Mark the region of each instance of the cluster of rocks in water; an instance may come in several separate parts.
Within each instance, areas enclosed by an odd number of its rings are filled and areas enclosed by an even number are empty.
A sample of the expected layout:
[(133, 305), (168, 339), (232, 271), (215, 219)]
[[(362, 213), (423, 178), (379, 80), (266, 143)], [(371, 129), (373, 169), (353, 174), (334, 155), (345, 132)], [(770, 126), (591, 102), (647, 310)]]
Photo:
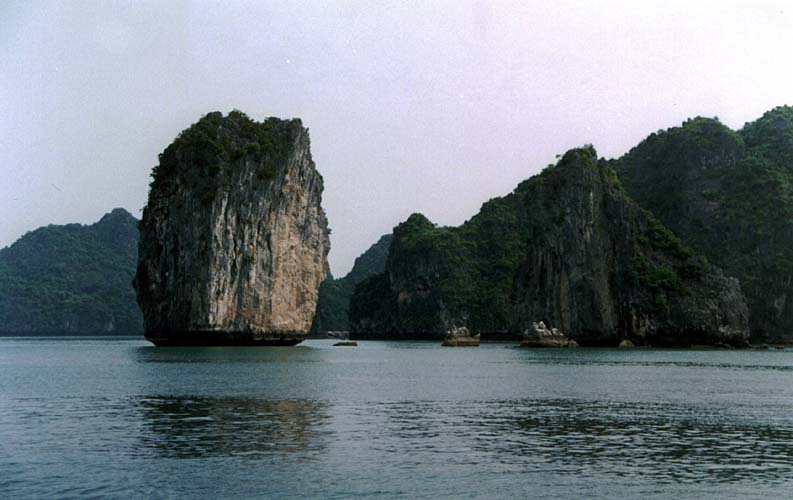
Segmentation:
[[(578, 347), (578, 343), (574, 340), (570, 339), (556, 328), (548, 328), (543, 321), (533, 322), (531, 329), (524, 330), (520, 345), (529, 348), (567, 348)], [(481, 334), (472, 334), (466, 326), (451, 328), (447, 333), (442, 343), (442, 346), (451, 347), (457, 347), (480, 346)]]
[(449, 330), (442, 343), (443, 346), (454, 347), (480, 346), (480, 334), (472, 334), (467, 327), (463, 326), (461, 327), (455, 327)]
[[(558, 329), (553, 327), (549, 328), (542, 320), (532, 323), (531, 328), (525, 329), (520, 340), (520, 346), (533, 349), (556, 348), (577, 348), (579, 344)], [(466, 327), (457, 327), (449, 331), (444, 339), (442, 346), (453, 347), (479, 346), (481, 334), (472, 335)], [(623, 349), (631, 349), (641, 347), (648, 348), (652, 345), (637, 345), (629, 339), (622, 339), (616, 347)], [(692, 345), (691, 348), (707, 348), (730, 349), (736, 347), (728, 344), (717, 343), (712, 345)], [(754, 349), (770, 349), (766, 343), (750, 346)], [(784, 349), (784, 346), (776, 345), (774, 349)]]
[(524, 331), (521, 345), (525, 347), (536, 348), (544, 348), (548, 347), (557, 348), (563, 348), (578, 347), (578, 342), (569, 338), (563, 333), (556, 328), (548, 328), (543, 321), (533, 323), (531, 328)]

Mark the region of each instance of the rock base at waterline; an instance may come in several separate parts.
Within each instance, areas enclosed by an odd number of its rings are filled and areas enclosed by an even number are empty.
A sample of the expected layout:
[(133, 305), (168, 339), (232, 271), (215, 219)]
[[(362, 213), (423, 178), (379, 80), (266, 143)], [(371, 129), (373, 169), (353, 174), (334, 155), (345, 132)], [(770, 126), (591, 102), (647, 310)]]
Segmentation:
[(225, 332), (208, 331), (204, 332), (180, 332), (164, 334), (150, 333), (145, 336), (147, 340), (157, 346), (293, 346), (303, 341), (307, 335), (301, 332), (277, 332), (267, 333)]

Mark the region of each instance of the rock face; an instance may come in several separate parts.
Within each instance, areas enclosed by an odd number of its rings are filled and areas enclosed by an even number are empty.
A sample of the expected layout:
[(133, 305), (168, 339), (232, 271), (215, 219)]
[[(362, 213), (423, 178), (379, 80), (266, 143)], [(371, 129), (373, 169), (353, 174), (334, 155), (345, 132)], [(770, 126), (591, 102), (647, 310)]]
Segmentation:
[(593, 149), (579, 149), (567, 153), (557, 166), (540, 176), (541, 182), (533, 182), (526, 194), (527, 213), (535, 214), (528, 222), (530, 243), (525, 260), (515, 279), (516, 321), (521, 325), (542, 317), (583, 345), (615, 345), (627, 338), (637, 345), (685, 346), (695, 344), (729, 343), (743, 346), (748, 341), (747, 310), (737, 279), (730, 278), (682, 245), (678, 238), (625, 195), (613, 171), (597, 159)]
[(783, 106), (766, 113), (759, 119), (734, 132), (715, 119), (695, 118), (673, 128), (653, 134), (621, 158), (611, 162), (629, 195), (657, 217), (695, 251), (702, 253), (712, 262), (739, 279), (749, 307), (752, 342), (759, 343), (793, 342), (793, 188), (793, 107)]
[(626, 196), (615, 174), (589, 147), (569, 151), (557, 164), (521, 184), (511, 195), (485, 203), (480, 213), (459, 228), (439, 228), (417, 213), (395, 228), (385, 273), (371, 277), (357, 286), (350, 306), (351, 338), (442, 338), (449, 329), (464, 326), (486, 338), (520, 337), (538, 320), (559, 328), (580, 345), (615, 346), (627, 338), (637, 345), (681, 346), (722, 343), (745, 345), (748, 339), (747, 310), (737, 279), (730, 278), (682, 245), (677, 237)]
[(0, 250), (0, 334), (27, 335), (139, 335), (142, 331), (143, 320), (135, 300), (135, 294), (130, 285), (137, 261), (137, 220), (124, 209), (116, 208), (92, 225), (71, 224), (46, 226), (27, 233), (9, 247)]
[(160, 156), (160, 163), (154, 170), (148, 204), (141, 219), (138, 268), (134, 284), (143, 315), (146, 338), (158, 345), (190, 345), (257, 344), (294, 345), (306, 337), (315, 312), (318, 286), (326, 277), (329, 246), (327, 223), (321, 204), (323, 182), (311, 157), (308, 132), (299, 121), (270, 118), (259, 124), (236, 110), (225, 117), (212, 112), (185, 131)]
[(531, 328), (524, 330), (523, 338), (521, 345), (532, 348), (562, 348), (577, 347), (578, 344), (573, 340), (570, 339), (556, 328), (548, 328), (544, 322), (540, 321), (532, 324)]

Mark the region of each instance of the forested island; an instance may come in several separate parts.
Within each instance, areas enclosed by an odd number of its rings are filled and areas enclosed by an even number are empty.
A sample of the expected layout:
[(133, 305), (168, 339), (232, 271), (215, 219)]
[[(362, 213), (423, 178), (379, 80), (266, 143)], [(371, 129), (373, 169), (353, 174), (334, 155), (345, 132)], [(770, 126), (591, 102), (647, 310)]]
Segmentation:
[(142, 315), (135, 301), (135, 293), (131, 286), (137, 260), (138, 229), (136, 220), (127, 210), (116, 208), (92, 225), (70, 224), (41, 227), (24, 235), (12, 245), (0, 250), (0, 335), (139, 335), (142, 331)]

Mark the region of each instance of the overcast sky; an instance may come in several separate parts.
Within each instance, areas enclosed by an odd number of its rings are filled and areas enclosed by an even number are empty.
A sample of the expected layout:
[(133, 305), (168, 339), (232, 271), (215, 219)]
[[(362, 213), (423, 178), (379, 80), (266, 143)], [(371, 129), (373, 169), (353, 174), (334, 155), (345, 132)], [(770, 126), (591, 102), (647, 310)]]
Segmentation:
[(300, 117), (310, 130), (314, 159), (325, 180), (324, 204), (332, 229), (330, 263), (335, 276), (345, 275), (357, 255), (415, 210), (442, 225), (458, 225), (477, 212), (484, 200), (507, 193), (571, 147), (592, 142), (603, 157), (619, 156), (656, 129), (675, 126), (691, 115), (716, 116), (735, 129), (778, 104), (793, 104), (793, 17), (789, 1), (643, 2), (486, 1), (234, 2), (22, 2), (0, 1), (0, 247), (8, 245), (25, 232), (50, 223), (92, 223), (114, 207), (125, 207), (138, 218), (146, 200), (150, 172), (159, 154), (179, 132), (210, 111), (240, 109), (256, 119)]

